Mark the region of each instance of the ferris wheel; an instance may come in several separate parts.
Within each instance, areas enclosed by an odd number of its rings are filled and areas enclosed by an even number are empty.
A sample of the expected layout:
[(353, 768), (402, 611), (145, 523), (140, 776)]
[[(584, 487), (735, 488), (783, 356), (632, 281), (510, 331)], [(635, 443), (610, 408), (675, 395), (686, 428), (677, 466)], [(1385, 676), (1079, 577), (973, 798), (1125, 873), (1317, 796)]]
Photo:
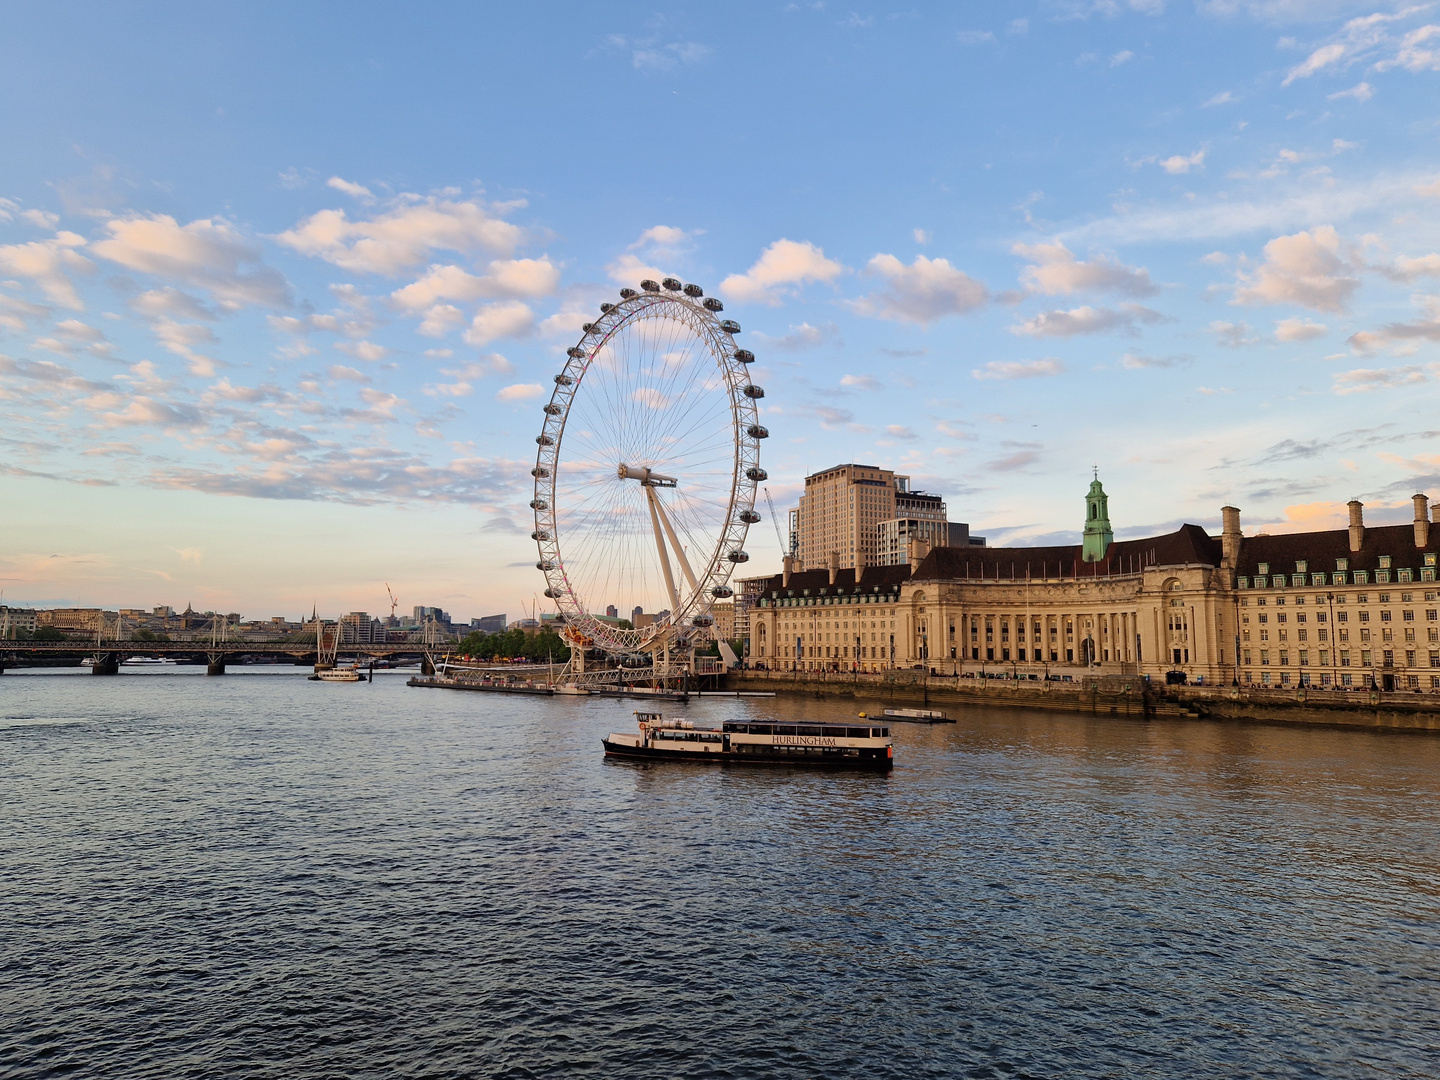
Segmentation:
[[(571, 642), (616, 654), (686, 646), (712, 627), (711, 603), (734, 595), (728, 578), (749, 557), (743, 546), (749, 525), (759, 520), (754, 504), (757, 483), (767, 478), (759, 463), (760, 443), (769, 433), (759, 422), (756, 403), (765, 393), (747, 374), (755, 355), (735, 345), (739, 324), (718, 318), (724, 306), (695, 285), (668, 278), (620, 290), (620, 303), (602, 303), (600, 318), (588, 324), (555, 383), (538, 443), (533, 508), (540, 568)], [(613, 605), (624, 619), (636, 609), (668, 615), (627, 631), (602, 613)]]

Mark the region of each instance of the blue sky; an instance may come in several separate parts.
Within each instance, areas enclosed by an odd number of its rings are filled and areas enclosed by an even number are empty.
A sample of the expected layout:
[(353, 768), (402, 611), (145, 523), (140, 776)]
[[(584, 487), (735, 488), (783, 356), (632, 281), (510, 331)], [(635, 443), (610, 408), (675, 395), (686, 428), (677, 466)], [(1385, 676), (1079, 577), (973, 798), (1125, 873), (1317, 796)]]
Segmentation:
[[(0, 586), (13, 602), (208, 606), (258, 617), (321, 608), (385, 610), (387, 580), (403, 604), (438, 603), (460, 616), (519, 611), (540, 589), (526, 507), (541, 393), (597, 304), (659, 270), (721, 295), (759, 359), (772, 495), (789, 506), (806, 472), (853, 459), (905, 470), (995, 544), (1075, 538), (1091, 464), (1099, 464), (1121, 537), (1217, 521), (1222, 503), (1241, 506), (1247, 531), (1338, 526), (1349, 497), (1365, 499), (1369, 521), (1408, 520), (1412, 492), (1440, 495), (1436, 379), (1440, 377), (1440, 5), (1308, 0), (1045, 2), (1001, 4), (490, 5), (9, 5), (0, 63)], [(750, 535), (756, 571), (779, 566), (774, 531), (763, 521)]]

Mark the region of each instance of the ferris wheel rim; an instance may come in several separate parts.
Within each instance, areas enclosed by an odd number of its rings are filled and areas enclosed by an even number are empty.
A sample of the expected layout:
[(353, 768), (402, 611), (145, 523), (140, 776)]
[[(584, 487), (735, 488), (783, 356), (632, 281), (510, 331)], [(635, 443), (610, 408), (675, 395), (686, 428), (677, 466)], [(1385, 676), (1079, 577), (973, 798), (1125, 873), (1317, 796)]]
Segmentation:
[[(666, 278), (663, 292), (655, 282), (642, 282), (643, 292), (622, 289), (619, 304), (603, 304), (600, 319), (586, 324), (578, 343), (567, 351), (567, 361), (544, 408), (545, 419), (537, 443), (533, 508), (540, 570), (547, 580), (546, 596), (554, 602), (570, 636), (614, 654), (647, 650), (663, 637), (668, 647), (685, 646), (709, 626), (709, 607), (715, 600), (734, 595), (728, 581), (748, 557), (743, 546), (750, 524), (759, 519), (753, 509), (759, 482), (766, 477), (759, 465), (760, 442), (768, 433), (758, 422), (757, 400), (764, 392), (751, 382), (746, 369), (754, 354), (737, 347), (733, 336), (741, 331), (737, 323), (718, 318), (719, 301), (700, 302), (703, 291)], [(589, 610), (588, 599), (579, 595), (566, 569), (557, 504), (562, 448), (572, 409), (596, 356), (625, 330), (648, 318), (668, 318), (685, 325), (717, 367), (727, 396), (731, 445), (727, 505), (712, 549), (697, 569), (666, 623), (627, 630), (603, 621)], [(626, 462), (616, 462), (624, 479)]]

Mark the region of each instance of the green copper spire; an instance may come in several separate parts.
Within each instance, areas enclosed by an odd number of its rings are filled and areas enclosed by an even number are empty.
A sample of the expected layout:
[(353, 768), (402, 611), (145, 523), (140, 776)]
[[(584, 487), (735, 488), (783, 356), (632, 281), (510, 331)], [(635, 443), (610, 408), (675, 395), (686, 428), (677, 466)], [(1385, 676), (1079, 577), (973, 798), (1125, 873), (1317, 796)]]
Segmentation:
[(1082, 561), (1089, 563), (1100, 562), (1113, 539), (1113, 532), (1108, 516), (1108, 498), (1098, 477), (1097, 466), (1086, 499), (1086, 515), (1082, 543)]

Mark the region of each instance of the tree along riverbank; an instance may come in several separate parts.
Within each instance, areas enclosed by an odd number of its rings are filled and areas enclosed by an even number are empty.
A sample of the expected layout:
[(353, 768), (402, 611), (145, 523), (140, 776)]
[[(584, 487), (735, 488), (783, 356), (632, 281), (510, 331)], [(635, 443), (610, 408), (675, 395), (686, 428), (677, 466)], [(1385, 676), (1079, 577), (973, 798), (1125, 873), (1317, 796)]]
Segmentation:
[(1336, 691), (1305, 688), (1284, 691), (1224, 686), (1169, 686), (1135, 676), (1084, 677), (1073, 682), (976, 679), (930, 676), (916, 670), (872, 674), (744, 671), (726, 675), (726, 690), (764, 690), (808, 696), (879, 700), (887, 704), (911, 704), (1004, 706), (1162, 719), (1208, 719), (1440, 732), (1440, 694), (1368, 691)]

